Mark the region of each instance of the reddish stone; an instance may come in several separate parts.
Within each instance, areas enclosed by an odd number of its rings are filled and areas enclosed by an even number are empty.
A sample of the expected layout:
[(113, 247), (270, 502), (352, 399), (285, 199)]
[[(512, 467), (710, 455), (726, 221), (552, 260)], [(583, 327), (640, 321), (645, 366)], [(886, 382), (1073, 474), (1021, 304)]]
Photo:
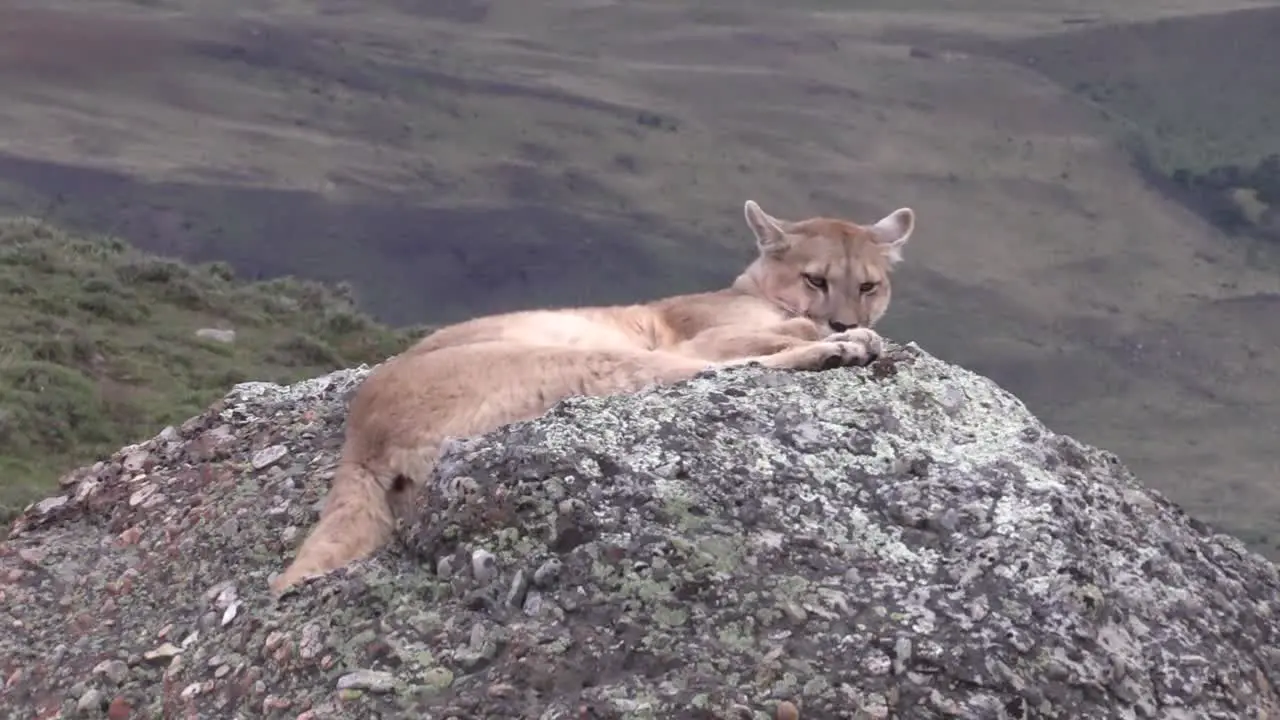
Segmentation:
[(270, 651), (272, 658), (278, 667), (283, 667), (288, 664), (293, 655), (293, 650), (292, 643), (288, 642), (281, 642), (279, 646)]
[(289, 708), (292, 703), (286, 699), (274, 696), (269, 696), (264, 699), (262, 707), (264, 714), (274, 710), (284, 710)]
[(126, 720), (131, 716), (132, 708), (126, 700), (122, 697), (116, 697), (110, 703), (107, 714), (108, 720)]
[(136, 526), (127, 529), (118, 536), (118, 541), (121, 546), (129, 546), (137, 544), (141, 537), (141, 530)]

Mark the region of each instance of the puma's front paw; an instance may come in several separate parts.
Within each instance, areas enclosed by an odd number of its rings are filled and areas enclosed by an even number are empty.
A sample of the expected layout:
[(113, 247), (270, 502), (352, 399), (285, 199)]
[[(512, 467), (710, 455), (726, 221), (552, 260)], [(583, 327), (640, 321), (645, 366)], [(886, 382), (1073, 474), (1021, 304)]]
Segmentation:
[(867, 328), (857, 328), (850, 331), (836, 333), (801, 349), (809, 352), (810, 356), (806, 358), (809, 370), (828, 370), (834, 368), (845, 368), (850, 365), (859, 366), (868, 365), (877, 359), (883, 349), (883, 341), (877, 332)]
[(883, 342), (880, 336), (872, 330), (861, 328), (837, 333), (820, 340), (788, 348), (767, 356), (759, 356), (729, 363), (738, 364), (744, 362), (757, 363), (769, 368), (795, 370), (818, 371), (847, 366), (865, 366), (877, 359), (882, 352)]
[(823, 338), (822, 342), (835, 342), (854, 343), (863, 345), (871, 358), (868, 362), (872, 361), (883, 352), (883, 341), (881, 336), (873, 330), (868, 328), (856, 328), (831, 334)]

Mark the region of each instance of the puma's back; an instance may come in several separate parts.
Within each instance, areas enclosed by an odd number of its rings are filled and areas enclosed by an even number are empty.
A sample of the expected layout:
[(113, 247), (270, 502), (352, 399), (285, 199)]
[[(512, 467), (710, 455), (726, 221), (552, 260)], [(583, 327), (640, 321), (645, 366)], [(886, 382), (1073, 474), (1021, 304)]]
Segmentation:
[(519, 311), (476, 318), (439, 329), (410, 348), (409, 353), (427, 352), (455, 346), (489, 342), (503, 342), (517, 344), (585, 348), (648, 348), (654, 333), (652, 312), (644, 305), (629, 306), (540, 309)]

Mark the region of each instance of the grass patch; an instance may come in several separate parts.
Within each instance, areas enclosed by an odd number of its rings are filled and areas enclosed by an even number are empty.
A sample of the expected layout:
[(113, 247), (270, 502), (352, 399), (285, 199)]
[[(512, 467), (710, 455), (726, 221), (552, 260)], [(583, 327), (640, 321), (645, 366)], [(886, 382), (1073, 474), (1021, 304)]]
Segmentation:
[(1280, 28), (1280, 8), (1267, 8), (1170, 18), (1152, 22), (1111, 25), (1020, 40), (1001, 45), (998, 54), (1039, 71), (1101, 108), (1145, 151), (1154, 167), (1167, 175), (1179, 170), (1199, 174), (1224, 165), (1252, 165), (1277, 150), (1276, 136), (1280, 129), (1280, 75), (1271, 70), (1280, 58), (1280, 46), (1273, 41)]
[(1270, 70), (1280, 59), (1280, 46), (1272, 40), (1280, 29), (1280, 8), (1266, 7), (1207, 14), (1191, 14), (1145, 22), (1087, 25), (1083, 29), (998, 41), (964, 41), (960, 44), (1040, 72), (1098, 110), (1111, 126), (1114, 142), (1130, 154), (1140, 175), (1151, 185), (1228, 234), (1244, 234), (1273, 241), (1280, 237), (1280, 221), (1275, 208), (1280, 126), (1280, 76)]
[[(24, 219), (0, 220), (0, 517), (7, 519), (30, 502), (50, 494), (62, 474), (200, 413), (239, 381), (260, 380), (287, 383), (362, 363), (377, 363), (404, 348), (426, 328), (395, 329), (379, 324), (357, 309), (349, 288), (287, 278), (261, 282), (239, 281), (225, 262), (194, 266), (141, 252), (118, 239), (77, 237), (46, 224)], [(197, 335), (205, 328), (234, 331), (233, 341)]]

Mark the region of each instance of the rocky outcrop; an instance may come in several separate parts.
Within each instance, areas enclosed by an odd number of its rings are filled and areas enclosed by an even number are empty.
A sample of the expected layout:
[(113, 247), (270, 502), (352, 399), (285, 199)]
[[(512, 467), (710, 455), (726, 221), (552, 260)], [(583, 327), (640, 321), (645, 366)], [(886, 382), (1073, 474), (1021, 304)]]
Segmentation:
[(244, 384), (202, 416), (68, 478), (65, 495), (41, 503), (20, 517), (0, 554), (2, 704), (9, 717), (82, 717), (762, 718), (1226, 718), (1276, 718), (1280, 654), (1277, 568), (1229, 537), (1215, 534), (1136, 481), (1115, 456), (1053, 433), (994, 383), (906, 345), (866, 368), (795, 374), (744, 367), (633, 395), (566, 401), (541, 418), (451, 445), (419, 514), (384, 553), (272, 601), (266, 583), (311, 524), (336, 458), (347, 396), (367, 371), (349, 370), (290, 387)]

